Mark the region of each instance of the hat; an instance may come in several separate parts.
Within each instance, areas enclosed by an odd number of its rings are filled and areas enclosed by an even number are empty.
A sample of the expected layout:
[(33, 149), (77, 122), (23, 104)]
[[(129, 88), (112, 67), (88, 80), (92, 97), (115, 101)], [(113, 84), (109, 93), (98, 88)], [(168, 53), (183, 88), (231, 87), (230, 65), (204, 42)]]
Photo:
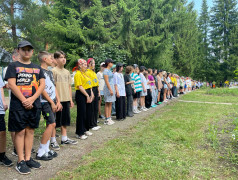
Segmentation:
[(86, 60), (82, 59), (79, 59), (78, 62), (78, 66), (80, 66), (87, 63)]
[(136, 68), (139, 66), (137, 64), (133, 64), (133, 67)]
[(117, 67), (121, 67), (125, 65), (126, 64), (124, 64), (120, 62), (119, 61), (116, 65)]
[(104, 66), (105, 64), (105, 62), (102, 62), (100, 65), (100, 67)]
[(116, 67), (115, 63), (112, 67), (112, 69), (116, 68)]
[(92, 60), (95, 60), (93, 58), (89, 58), (87, 62), (87, 66)]
[(28, 46), (30, 46), (33, 50), (34, 48), (30, 42), (26, 41), (23, 41), (19, 42), (19, 43), (17, 47), (20, 48)]
[(111, 59), (106, 59), (105, 62), (105, 64), (113, 63), (115, 62)]

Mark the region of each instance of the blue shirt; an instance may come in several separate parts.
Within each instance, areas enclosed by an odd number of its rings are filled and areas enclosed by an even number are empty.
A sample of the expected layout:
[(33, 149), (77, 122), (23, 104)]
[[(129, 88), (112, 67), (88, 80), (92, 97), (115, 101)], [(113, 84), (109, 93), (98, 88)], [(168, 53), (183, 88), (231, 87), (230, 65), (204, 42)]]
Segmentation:
[(115, 72), (114, 75), (114, 85), (118, 85), (117, 86), (119, 93), (120, 96), (126, 96), (125, 88), (125, 84), (123, 74), (121, 73)]
[(104, 75), (108, 75), (108, 80), (110, 85), (114, 85), (113, 76), (113, 75), (112, 71), (106, 68), (105, 68), (103, 72), (103, 78), (104, 76)]

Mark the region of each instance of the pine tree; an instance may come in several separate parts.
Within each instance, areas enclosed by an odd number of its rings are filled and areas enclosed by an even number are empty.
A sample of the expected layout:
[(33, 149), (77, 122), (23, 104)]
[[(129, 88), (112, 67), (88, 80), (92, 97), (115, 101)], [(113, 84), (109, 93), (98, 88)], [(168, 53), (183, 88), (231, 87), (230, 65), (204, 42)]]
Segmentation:
[(238, 63), (237, 62), (233, 63), (231, 63), (231, 59), (232, 55), (231, 50), (231, 42), (232, 32), (234, 32), (238, 21), (237, 0), (215, 0), (211, 12), (212, 12), (211, 19), (211, 39), (213, 58), (214, 62), (218, 63), (220, 68), (216, 70), (219, 71), (219, 75), (220, 80), (231, 79), (233, 74), (233, 72), (236, 68)]

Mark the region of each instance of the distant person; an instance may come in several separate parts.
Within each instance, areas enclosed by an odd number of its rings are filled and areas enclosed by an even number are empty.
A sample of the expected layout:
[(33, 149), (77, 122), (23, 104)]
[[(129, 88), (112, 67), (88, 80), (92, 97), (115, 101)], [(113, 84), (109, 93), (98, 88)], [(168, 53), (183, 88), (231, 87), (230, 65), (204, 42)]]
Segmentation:
[(8, 108), (8, 106), (5, 101), (4, 93), (3, 86), (4, 88), (4, 83), (1, 76), (0, 77), (0, 164), (1, 164), (8, 167), (13, 165), (12, 161), (6, 156), (6, 128), (5, 121), (4, 116), (5, 118), (5, 112)]
[(103, 119), (104, 120), (105, 120), (105, 116), (103, 114), (102, 116), (101, 110), (102, 98), (104, 97), (103, 90), (103, 89), (105, 85), (105, 81), (103, 77), (104, 66), (105, 64), (103, 61), (100, 65), (100, 70), (97, 74), (97, 76), (99, 83), (99, 89), (100, 93), (98, 106), (99, 118)]

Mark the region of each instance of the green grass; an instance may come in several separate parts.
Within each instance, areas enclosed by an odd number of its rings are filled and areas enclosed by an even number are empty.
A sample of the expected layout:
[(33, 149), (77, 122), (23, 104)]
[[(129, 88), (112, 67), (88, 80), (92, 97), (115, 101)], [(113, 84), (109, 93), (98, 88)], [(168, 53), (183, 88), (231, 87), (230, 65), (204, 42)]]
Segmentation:
[[(237, 114), (238, 109), (237, 105), (228, 106), (211, 104), (200, 104), (177, 102), (177, 103), (167, 106), (149, 117), (145, 121), (141, 122), (133, 129), (127, 131), (127, 136), (123, 136), (110, 141), (103, 147), (85, 156), (80, 160), (79, 165), (74, 171), (63, 171), (54, 179), (193, 179), (237, 179), (237, 169), (235, 165), (238, 161), (233, 157), (234, 163), (227, 158), (238, 155), (231, 149), (229, 149), (230, 156), (225, 156), (219, 152), (219, 148), (220, 144), (218, 135), (222, 130), (215, 125), (223, 119), (227, 117), (231, 114)], [(192, 101), (194, 97), (198, 100), (204, 100), (202, 95), (206, 94), (206, 90), (199, 91), (190, 93), (182, 98)], [(206, 97), (206, 101), (211, 101), (220, 102), (214, 97), (210, 95)], [(238, 101), (238, 97), (232, 97), (234, 101)], [(224, 98), (230, 98), (229, 96)]]
[(206, 94), (218, 96), (238, 96), (238, 89), (236, 88), (231, 88), (233, 89), (227, 88), (220, 88), (210, 89), (211, 88), (207, 89)]

